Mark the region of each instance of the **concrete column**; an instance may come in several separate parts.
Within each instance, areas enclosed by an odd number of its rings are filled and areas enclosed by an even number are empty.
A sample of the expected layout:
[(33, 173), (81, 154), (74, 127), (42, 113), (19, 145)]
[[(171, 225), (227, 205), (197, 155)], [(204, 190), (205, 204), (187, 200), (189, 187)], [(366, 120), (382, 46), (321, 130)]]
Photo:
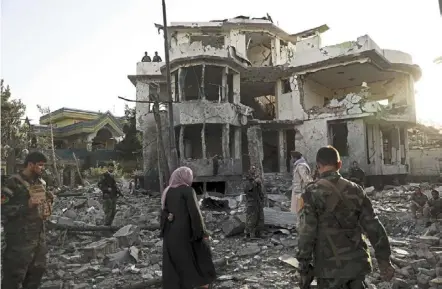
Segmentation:
[(184, 78), (185, 80), (184, 70), (181, 68), (179, 68), (178, 71), (178, 91), (179, 95), (178, 98), (179, 102), (181, 102), (185, 100), (184, 89)]
[(230, 124), (225, 124), (223, 125), (222, 134), (222, 146), (223, 158), (228, 159), (226, 158), (230, 158)]
[(275, 93), (276, 107), (276, 111), (275, 116), (276, 114), (276, 119), (279, 119), (280, 111), (280, 99), (282, 92), (282, 82), (279, 78), (276, 82), (275, 87)]
[(287, 150), (286, 131), (284, 130), (279, 130), (278, 133), (279, 156), (279, 172), (283, 173), (287, 172), (286, 158), (287, 154)]
[(241, 99), (240, 94), (240, 74), (236, 73), (233, 77), (233, 102), (237, 104), (240, 103)]
[(271, 64), (272, 66), (279, 65), (280, 63), (280, 40), (276, 38), (273, 38), (271, 41), (272, 59)]
[(205, 92), (205, 63), (204, 65), (203, 63), (202, 68), (201, 82), (200, 85), (201, 99), (205, 100), (206, 99)]
[(72, 187), (75, 186), (76, 176), (76, 169), (73, 167), (71, 167), (70, 170), (70, 183), (72, 184), (70, 184)]
[(180, 160), (182, 163), (185, 158), (185, 153), (184, 138), (185, 126), (183, 125), (180, 127), (179, 142)]
[(206, 124), (204, 123), (203, 122), (203, 126), (201, 130), (202, 149), (202, 158), (205, 159), (206, 159), (206, 145), (205, 132), (205, 128)]
[(222, 86), (221, 101), (223, 102), (227, 102), (228, 100), (228, 86), (227, 82), (228, 76), (228, 71), (229, 71), (228, 67), (224, 67), (223, 69), (222, 78)]
[(234, 130), (234, 159), (242, 159), (242, 128), (240, 127), (235, 127)]

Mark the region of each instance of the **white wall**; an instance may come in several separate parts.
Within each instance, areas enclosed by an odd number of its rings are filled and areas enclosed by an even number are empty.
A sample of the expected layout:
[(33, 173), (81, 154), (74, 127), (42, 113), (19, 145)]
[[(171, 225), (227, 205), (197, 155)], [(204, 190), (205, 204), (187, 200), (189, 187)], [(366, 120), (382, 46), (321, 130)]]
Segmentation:
[(415, 149), (409, 150), (410, 160), (410, 170), (412, 176), (440, 176), (442, 172), (442, 148), (436, 148), (434, 149)]

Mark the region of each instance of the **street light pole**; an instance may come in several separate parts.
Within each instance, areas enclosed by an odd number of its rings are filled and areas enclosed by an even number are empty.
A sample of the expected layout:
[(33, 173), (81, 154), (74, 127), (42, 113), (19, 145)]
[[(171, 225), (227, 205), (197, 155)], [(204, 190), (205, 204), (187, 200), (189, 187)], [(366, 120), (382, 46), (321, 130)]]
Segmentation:
[(166, 5), (165, 0), (162, 0), (163, 18), (163, 23), (164, 45), (165, 51), (166, 73), (166, 78), (167, 86), (166, 90), (168, 98), (168, 106), (169, 128), (169, 136), (170, 150), (171, 160), (170, 175), (178, 166), (178, 158), (175, 139), (174, 119), (173, 112), (173, 101), (171, 91), (171, 84), (170, 65), (169, 54), (168, 31), (167, 26)]

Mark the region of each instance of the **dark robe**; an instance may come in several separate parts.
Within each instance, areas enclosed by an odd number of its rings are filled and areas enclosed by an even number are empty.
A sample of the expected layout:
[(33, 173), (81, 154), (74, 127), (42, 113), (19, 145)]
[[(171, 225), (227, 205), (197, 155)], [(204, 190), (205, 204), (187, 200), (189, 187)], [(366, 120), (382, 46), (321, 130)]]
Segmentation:
[[(162, 211), (161, 218), (161, 232), (163, 239), (163, 266), (162, 271), (163, 289), (190, 289), (212, 283), (216, 278), (216, 274), (212, 258), (211, 250), (207, 240), (203, 239), (206, 235), (204, 223), (199, 208), (194, 190), (190, 187), (183, 186), (176, 188), (169, 188), (165, 202), (165, 207)], [(173, 220), (171, 221), (167, 218), (171, 213)]]

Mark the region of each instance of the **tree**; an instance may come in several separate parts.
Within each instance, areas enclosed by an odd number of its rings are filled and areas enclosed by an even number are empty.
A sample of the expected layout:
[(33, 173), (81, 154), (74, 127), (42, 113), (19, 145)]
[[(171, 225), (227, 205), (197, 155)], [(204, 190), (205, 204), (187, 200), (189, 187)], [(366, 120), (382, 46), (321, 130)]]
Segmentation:
[(9, 174), (15, 172), (15, 163), (16, 155), (20, 153), (23, 149), (27, 148), (29, 128), (28, 126), (29, 120), (25, 126), (22, 122), (24, 118), (26, 106), (19, 100), (11, 100), (11, 92), (9, 86), (4, 87), (4, 80), (0, 79), (1, 101), (1, 158), (3, 159), (7, 158), (7, 169)]
[(121, 157), (127, 160), (137, 160), (141, 157), (142, 153), (141, 134), (137, 131), (136, 126), (136, 112), (135, 108), (130, 108), (127, 104), (125, 107), (125, 123), (123, 129), (125, 136), (123, 140), (116, 145), (116, 149)]

